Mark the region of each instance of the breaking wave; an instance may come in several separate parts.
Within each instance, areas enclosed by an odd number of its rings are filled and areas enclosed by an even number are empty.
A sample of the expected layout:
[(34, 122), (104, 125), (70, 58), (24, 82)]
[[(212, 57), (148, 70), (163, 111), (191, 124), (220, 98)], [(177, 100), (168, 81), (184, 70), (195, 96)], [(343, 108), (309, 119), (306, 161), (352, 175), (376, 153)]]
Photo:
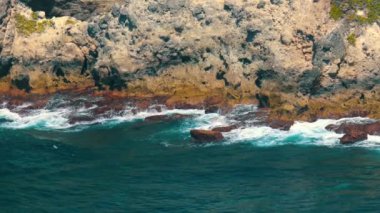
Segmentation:
[[(144, 111), (136, 112), (134, 107), (127, 106), (121, 112), (115, 113), (111, 111), (98, 117), (94, 118), (91, 110), (97, 107), (87, 108), (69, 108), (45, 109), (22, 111), (28, 105), (23, 105), (14, 110), (10, 110), (6, 108), (0, 109), (0, 128), (17, 129), (57, 130), (79, 130), (94, 125), (99, 125), (110, 126), (119, 124), (125, 122), (130, 122), (138, 120), (142, 120), (149, 116), (162, 115), (178, 114), (187, 115), (195, 115), (204, 114), (204, 110), (198, 110), (192, 109), (188, 110), (176, 109), (167, 109), (161, 105), (159, 110), (155, 109), (158, 107), (152, 107)], [(73, 122), (73, 118), (77, 118), (78, 121)], [(82, 120), (81, 122), (81, 118), (91, 118)]]
[[(79, 107), (60, 107), (56, 108), (52, 107), (36, 110), (24, 110), (29, 106), (26, 104), (11, 110), (3, 106), (0, 110), (0, 128), (7, 129), (32, 129), (44, 131), (52, 130), (69, 131), (79, 131), (94, 125), (107, 127), (121, 123), (142, 120), (150, 116), (175, 114), (192, 115), (189, 119), (184, 119), (178, 129), (181, 134), (187, 134), (192, 129), (210, 129), (217, 127), (231, 125), (238, 123), (242, 124), (239, 128), (223, 134), (226, 139), (221, 145), (229, 145), (239, 143), (247, 143), (257, 146), (265, 147), (270, 146), (293, 145), (291, 144), (302, 145), (329, 146), (327, 147), (340, 146), (338, 139), (344, 135), (329, 131), (324, 128), (330, 124), (337, 124), (343, 122), (368, 122), (368, 118), (349, 118), (337, 120), (326, 119), (322, 119), (315, 122), (296, 122), (288, 132), (270, 128), (259, 122), (259, 118), (252, 113), (257, 111), (257, 107), (250, 105), (245, 105), (237, 106), (230, 114), (222, 115), (217, 113), (205, 114), (205, 110), (192, 109), (188, 110), (176, 109), (167, 109), (163, 106), (153, 106), (146, 110), (137, 112), (134, 107), (126, 106), (121, 112), (115, 113), (109, 112), (108, 114), (87, 120), (85, 119), (72, 122), (72, 117), (92, 117), (92, 110), (98, 106), (95, 105), (89, 108)], [(380, 137), (374, 136), (369, 136), (368, 140), (352, 145), (363, 147), (380, 147)]]

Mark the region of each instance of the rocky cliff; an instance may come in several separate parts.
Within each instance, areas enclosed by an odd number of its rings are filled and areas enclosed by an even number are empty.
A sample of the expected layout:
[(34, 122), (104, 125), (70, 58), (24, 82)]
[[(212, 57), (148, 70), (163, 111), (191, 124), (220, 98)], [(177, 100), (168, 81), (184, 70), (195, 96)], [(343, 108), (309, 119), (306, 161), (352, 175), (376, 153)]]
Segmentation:
[(325, 0), (125, 0), (43, 0), (1, 0), (0, 5), (0, 90), (4, 92), (23, 91), (27, 93), (45, 94), (63, 90), (88, 88), (95, 91), (113, 91), (121, 96), (136, 97), (166, 97), (166, 104), (174, 106), (250, 102), (255, 101), (262, 107), (270, 107), (272, 116), (285, 118), (311, 120), (321, 117), (365, 116), (380, 117), (380, 88), (380, 24), (375, 20), (363, 22), (371, 17), (371, 11), (364, 8), (339, 8), (346, 2)]

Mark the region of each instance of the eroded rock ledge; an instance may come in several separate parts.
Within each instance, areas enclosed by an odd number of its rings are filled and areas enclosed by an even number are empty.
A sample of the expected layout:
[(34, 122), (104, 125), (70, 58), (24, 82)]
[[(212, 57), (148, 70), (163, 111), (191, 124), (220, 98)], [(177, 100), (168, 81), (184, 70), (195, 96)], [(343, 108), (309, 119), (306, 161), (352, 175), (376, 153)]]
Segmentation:
[(47, 0), (40, 2), (29, 0), (5, 0), (0, 3), (0, 92), (7, 94), (45, 94), (68, 90), (90, 90), (96, 93), (125, 97), (144, 98), (167, 97), (166, 104), (182, 106), (235, 104), (245, 102), (254, 102), (265, 108), (271, 108), (270, 117), (286, 120), (314, 120), (318, 118), (336, 118), (350, 116), (380, 117), (379, 75), (380, 71), (380, 27), (377, 22), (363, 25), (345, 19), (335, 20), (330, 18), (331, 2), (310, 0), (255, 1), (231, 0), (129, 0), (125, 1)]

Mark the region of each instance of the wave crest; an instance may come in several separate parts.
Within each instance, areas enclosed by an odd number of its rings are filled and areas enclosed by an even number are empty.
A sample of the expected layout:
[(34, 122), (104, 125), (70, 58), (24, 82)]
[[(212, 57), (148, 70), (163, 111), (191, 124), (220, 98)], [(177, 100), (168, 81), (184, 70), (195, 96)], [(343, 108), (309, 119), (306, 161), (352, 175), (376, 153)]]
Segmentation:
[[(239, 128), (223, 134), (226, 139), (223, 145), (228, 145), (238, 143), (249, 143), (255, 146), (277, 146), (293, 144), (301, 145), (332, 146), (340, 146), (339, 139), (342, 135), (324, 129), (327, 125), (345, 122), (353, 122), (360, 123), (372, 121), (370, 119), (364, 118), (347, 118), (338, 120), (326, 119), (322, 119), (315, 122), (297, 122), (291, 127), (289, 131), (282, 131), (268, 127), (259, 122), (260, 118), (256, 116), (257, 108), (251, 105), (242, 105), (238, 106), (228, 114), (222, 115), (216, 113), (206, 114), (204, 110), (190, 109), (191, 110), (173, 109), (168, 109), (163, 106), (152, 106), (143, 111), (139, 111), (134, 107), (126, 105), (123, 110), (116, 112), (111, 110), (97, 116), (93, 113), (98, 107), (96, 104), (88, 107), (57, 107), (60, 103), (54, 103), (43, 109), (33, 110), (27, 110), (28, 103), (11, 110), (3, 106), (0, 110), (0, 128), (13, 129), (59, 130), (66, 131), (80, 131), (93, 125), (110, 126), (122, 123), (145, 119), (150, 116), (175, 114), (194, 115), (192, 118), (183, 120), (181, 126), (178, 127), (178, 131), (182, 134), (188, 134), (191, 129), (211, 129), (216, 127), (240, 124)], [(380, 137), (376, 136), (369, 136), (367, 140), (353, 145), (353, 146), (370, 147), (380, 147)]]

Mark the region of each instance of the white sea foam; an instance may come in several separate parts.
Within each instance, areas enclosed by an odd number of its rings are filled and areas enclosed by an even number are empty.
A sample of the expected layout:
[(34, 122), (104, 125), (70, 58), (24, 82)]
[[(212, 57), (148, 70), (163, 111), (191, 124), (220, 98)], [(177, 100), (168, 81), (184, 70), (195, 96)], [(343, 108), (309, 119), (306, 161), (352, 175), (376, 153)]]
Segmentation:
[(44, 130), (58, 130), (69, 129), (75, 127), (82, 128), (94, 124), (101, 124), (110, 125), (142, 119), (150, 116), (159, 115), (181, 114), (188, 115), (199, 115), (204, 114), (204, 110), (198, 110), (192, 109), (188, 110), (174, 109), (167, 109), (163, 108), (163, 110), (159, 111), (152, 109), (136, 113), (133, 113), (133, 108), (127, 106), (123, 112), (112, 115), (112, 111), (105, 116), (97, 118), (91, 121), (85, 121), (72, 124), (69, 123), (69, 119), (70, 115), (81, 116), (91, 115), (90, 110), (95, 108), (96, 106), (89, 108), (80, 108), (76, 109), (70, 108), (61, 108), (50, 110), (47, 109), (35, 110), (25, 113), (14, 112), (6, 108), (0, 109), (0, 126), (1, 128), (22, 129), (30, 128)]
[[(337, 124), (345, 122), (365, 123), (371, 121), (370, 119), (357, 117), (358, 118), (346, 118), (338, 120), (322, 119), (315, 122), (297, 122), (291, 127), (289, 131), (283, 131), (263, 126), (257, 126), (245, 127), (234, 130), (228, 133), (223, 133), (227, 140), (226, 144), (242, 142), (247, 142), (257, 146), (276, 146), (290, 144), (324, 146), (341, 146), (339, 140), (343, 135), (325, 129), (326, 126), (332, 124)], [(355, 144), (352, 146), (365, 147), (380, 147), (380, 136), (368, 136), (368, 140), (363, 141)]]
[[(258, 109), (253, 106), (239, 106), (228, 115), (221, 115), (216, 113), (206, 114), (204, 110), (190, 109), (191, 110), (173, 109), (167, 109), (163, 106), (159, 107), (163, 110), (157, 111), (156, 107), (152, 107), (145, 111), (135, 113), (135, 108), (126, 106), (124, 111), (120, 113), (114, 113), (110, 112), (107, 116), (100, 117), (92, 121), (86, 121), (70, 124), (70, 116), (74, 115), (77, 116), (91, 116), (91, 109), (98, 107), (95, 105), (90, 108), (64, 108), (33, 110), (26, 113), (19, 113), (20, 109), (27, 107), (27, 104), (18, 108), (14, 111), (4, 108), (0, 109), (0, 128), (19, 129), (56, 130), (75, 131), (79, 131), (94, 124), (109, 126), (136, 120), (142, 120), (150, 116), (176, 114), (194, 115), (193, 119), (187, 119), (183, 121), (176, 131), (180, 131), (184, 134), (188, 133), (191, 129), (211, 129), (215, 127), (226, 126), (236, 123), (235, 119), (243, 117)], [(344, 135), (325, 130), (325, 127), (330, 124), (337, 124), (345, 122), (365, 123), (371, 121), (366, 118), (347, 118), (338, 120), (326, 119), (322, 119), (315, 122), (297, 122), (291, 127), (289, 131), (283, 131), (264, 126), (259, 126), (249, 120), (255, 120), (255, 117), (250, 117), (248, 122), (239, 128), (227, 133), (223, 133), (226, 139), (224, 145), (239, 143), (249, 143), (255, 146), (276, 146), (290, 144), (325, 146), (341, 146), (338, 139)], [(369, 136), (367, 140), (353, 145), (353, 146), (370, 147), (380, 147), (380, 136)]]
[(46, 129), (60, 129), (69, 128), (68, 120), (65, 116), (70, 111), (67, 109), (63, 109), (55, 111), (44, 110), (36, 110), (24, 115), (19, 114), (15, 112), (11, 112), (10, 110), (6, 109), (0, 109), (0, 118), (5, 119), (5, 122), (1, 123), (0, 126), (4, 128), (21, 129), (33, 127), (37, 128)]

